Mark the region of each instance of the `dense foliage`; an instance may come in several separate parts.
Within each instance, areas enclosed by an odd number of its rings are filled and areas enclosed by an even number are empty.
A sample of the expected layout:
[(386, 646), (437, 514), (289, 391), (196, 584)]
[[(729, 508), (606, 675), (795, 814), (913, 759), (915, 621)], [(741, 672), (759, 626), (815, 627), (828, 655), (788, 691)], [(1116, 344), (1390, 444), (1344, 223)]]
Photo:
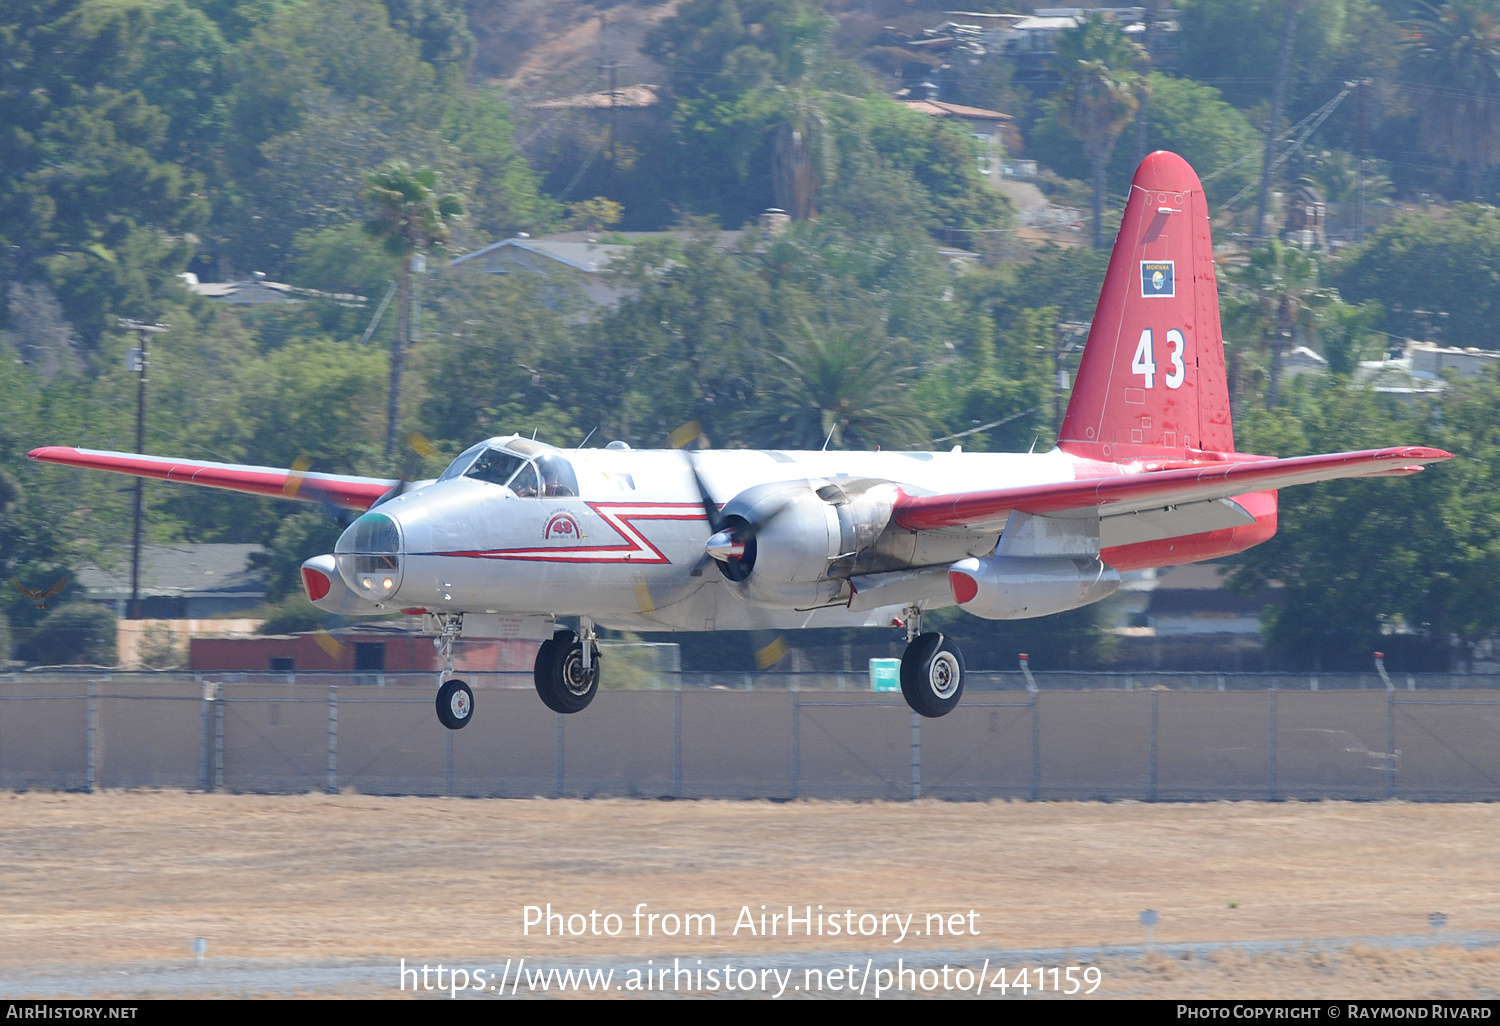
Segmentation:
[[(88, 565), (120, 566), (131, 496), (123, 479), (28, 463), (25, 452), (44, 443), (131, 449), (136, 379), (125, 367), (129, 317), (170, 326), (151, 338), (146, 450), (220, 460), (392, 476), (430, 474), (475, 439), (520, 430), (557, 443), (657, 445), (691, 419), (715, 446), (1047, 447), (1105, 267), (1103, 252), (1021, 246), (1011, 204), (977, 172), (980, 149), (967, 130), (892, 101), (891, 71), (935, 76), (950, 99), (1006, 107), (1055, 197), (1081, 206), (1092, 191), (1109, 217), (1143, 147), (1180, 150), (1206, 178), (1221, 243), (1245, 226), (1229, 203), (1254, 187), (1285, 15), (1299, 8), (1283, 130), (1364, 77), (1278, 171), (1278, 189), (1303, 177), (1335, 203), (1353, 201), (1363, 145), (1366, 196), (1482, 201), (1406, 210), (1336, 257), (1240, 241), (1221, 266), (1225, 326), (1241, 448), (1282, 455), (1403, 442), (1442, 445), (1465, 458), (1408, 480), (1287, 490), (1279, 538), (1242, 558), (1243, 586), (1282, 581), (1288, 604), (1266, 627), (1281, 661), (1353, 665), (1378, 643), (1434, 664), (1463, 660), (1494, 636), (1495, 466), (1500, 384), (1474, 379), (1408, 403), (1357, 386), (1359, 365), (1414, 337), (1492, 349), (1500, 283), (1493, 106), (1475, 109), (1496, 68), (1492, 2), (1406, 3), (1402, 0), (1183, 0), (1173, 64), (1145, 54), (1101, 21), (1069, 39), (1053, 85), (1017, 86), (1004, 56), (920, 60), (890, 43), (870, 12), (836, 0), (688, 0), (656, 23), (643, 50), (664, 71), (660, 104), (618, 138), (597, 121), (538, 112), (475, 76), (477, 41), (460, 0), (50, 0), (0, 3), (0, 579), (44, 583)], [(147, 534), (155, 540), (259, 542), (280, 625), (314, 622), (296, 600), (296, 564), (337, 536), (341, 521), (322, 509), (148, 483)], [(515, 234), (565, 228), (674, 230), (632, 246), (610, 273), (614, 302), (599, 306), (567, 278), (486, 274), (444, 259)], [(976, 651), (1068, 649), (1082, 663), (1103, 658), (1102, 636), (1088, 615), (1015, 628), (970, 627)], [(298, 288), (297, 302), (237, 308), (190, 294), (181, 274), (222, 282), (263, 274)], [(58, 621), (6, 587), (0, 645), (40, 659)], [(1333, 375), (1284, 380), (1281, 364), (1296, 345), (1321, 352)], [(406, 232), (394, 194), (428, 197), (426, 231)], [(764, 237), (752, 223), (771, 205), (794, 215), (784, 233)], [(956, 242), (984, 257), (953, 263), (938, 247)], [(415, 432), (433, 441), (425, 455), (391, 443)], [(421, 252), (428, 272), (403, 274)]]

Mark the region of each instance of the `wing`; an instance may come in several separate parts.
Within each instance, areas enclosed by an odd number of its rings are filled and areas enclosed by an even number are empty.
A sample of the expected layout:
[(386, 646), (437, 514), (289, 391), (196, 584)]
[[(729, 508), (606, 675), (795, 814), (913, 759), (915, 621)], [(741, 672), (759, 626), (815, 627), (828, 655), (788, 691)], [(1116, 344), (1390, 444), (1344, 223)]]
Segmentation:
[(33, 450), (27, 455), (34, 460), (217, 488), (251, 494), (337, 505), (346, 509), (366, 510), (399, 483), (395, 480), (301, 472), (296, 470), (178, 459), (50, 445)]
[(41, 594), (23, 586), (17, 579), (13, 579), (13, 584), (17, 591), (27, 598), (32, 601), (38, 601), (42, 598)]
[(1002, 528), (1012, 511), (1054, 517), (1108, 517), (1189, 503), (1213, 501), (1252, 492), (1271, 491), (1290, 486), (1341, 478), (1414, 473), (1427, 464), (1452, 458), (1452, 454), (1429, 447), (1403, 447), (1278, 459), (1260, 459), (1140, 472), (1051, 484), (924, 496), (900, 495), (893, 508), (893, 521), (911, 531), (951, 528)]
[(53, 597), (64, 590), (69, 582), (70, 576), (66, 575), (40, 595), (41, 599)]

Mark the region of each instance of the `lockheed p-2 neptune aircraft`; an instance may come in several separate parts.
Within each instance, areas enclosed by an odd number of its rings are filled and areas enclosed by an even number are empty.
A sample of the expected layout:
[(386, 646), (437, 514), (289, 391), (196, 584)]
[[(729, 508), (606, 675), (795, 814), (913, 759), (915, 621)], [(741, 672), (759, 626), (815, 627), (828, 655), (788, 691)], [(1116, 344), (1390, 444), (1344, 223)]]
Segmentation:
[(301, 571), (309, 600), (341, 615), (415, 611), (449, 657), (436, 698), (439, 720), (452, 730), (467, 725), (474, 709), (472, 690), (452, 675), (451, 646), (457, 636), (542, 639), (534, 668), (538, 695), (559, 714), (584, 710), (599, 686), (596, 628), (693, 631), (838, 626), (904, 627), (907, 639), (900, 675), (905, 700), (924, 717), (952, 711), (964, 691), (964, 659), (951, 638), (921, 628), (924, 612), (951, 605), (989, 619), (1035, 618), (1097, 602), (1117, 589), (1123, 571), (1219, 558), (1271, 539), (1277, 527), (1277, 488), (1338, 478), (1412, 473), (1451, 454), (1429, 447), (1404, 447), (1278, 459), (1234, 451), (1207, 203), (1198, 177), (1180, 156), (1158, 151), (1143, 160), (1133, 183), (1056, 448), (1040, 454), (814, 451), (642, 451), (617, 441), (600, 448), (565, 450), (517, 436), (488, 439), (461, 453), (437, 479), (406, 488), (394, 481), (56, 447), (35, 449), (33, 459), (274, 496), (294, 495), (364, 511), (328, 553), (306, 560)]

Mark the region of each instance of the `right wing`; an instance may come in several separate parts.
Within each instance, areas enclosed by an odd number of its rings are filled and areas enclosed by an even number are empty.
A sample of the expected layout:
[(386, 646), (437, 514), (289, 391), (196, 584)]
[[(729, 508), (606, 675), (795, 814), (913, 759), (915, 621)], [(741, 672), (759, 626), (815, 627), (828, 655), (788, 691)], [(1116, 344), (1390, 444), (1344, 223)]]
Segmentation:
[(1241, 462), (1206, 463), (1195, 467), (1142, 472), (1048, 484), (922, 496), (900, 495), (893, 509), (893, 519), (900, 526), (913, 531), (968, 527), (999, 531), (1012, 511), (1054, 517), (1107, 517), (1340, 478), (1413, 473), (1429, 463), (1452, 459), (1452, 454), (1433, 448), (1415, 446), (1276, 459), (1252, 459)]
[(179, 459), (60, 446), (49, 446), (32, 450), (27, 456), (33, 460), (217, 488), (251, 494), (329, 504), (352, 510), (366, 510), (397, 485), (399, 481), (342, 475), (301, 472), (297, 470)]

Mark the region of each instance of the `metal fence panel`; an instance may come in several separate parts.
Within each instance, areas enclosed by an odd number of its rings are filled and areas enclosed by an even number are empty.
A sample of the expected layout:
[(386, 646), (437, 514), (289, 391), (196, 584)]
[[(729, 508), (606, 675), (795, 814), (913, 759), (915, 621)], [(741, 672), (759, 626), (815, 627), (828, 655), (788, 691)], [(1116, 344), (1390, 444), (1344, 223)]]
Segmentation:
[(795, 796), (834, 798), (906, 798), (911, 796), (911, 712), (904, 702), (897, 704), (889, 696), (798, 692), (797, 696)]
[(298, 792), (326, 789), (328, 777), (329, 706), (327, 686), (236, 684), (222, 688), (222, 786), (231, 791), (258, 792)]
[(439, 726), (431, 703), (426, 712), (431, 728), (449, 736), (453, 751), (452, 793), (473, 796), (513, 797), (552, 796), (559, 794), (557, 734), (559, 715), (544, 707), (533, 690), (498, 688), (476, 690), (473, 720), (465, 729), (450, 733)]
[(1043, 692), (1038, 695), (1039, 747), (1039, 797), (1083, 799), (1147, 799), (1150, 785), (1150, 692)]
[(920, 723), (920, 795), (928, 797), (968, 799), (1002, 798), (1030, 798), (1032, 785), (1032, 705), (1029, 696), (1022, 692), (1019, 700), (1003, 703), (984, 693), (969, 694), (966, 687), (966, 699), (948, 716)]
[(1385, 752), (1387, 694), (1383, 691), (1345, 691), (1335, 692), (1288, 691), (1275, 693), (1275, 797), (1368, 799), (1385, 798), (1387, 758)]
[(1394, 774), (1394, 796), (1402, 798), (1447, 799), (1500, 798), (1500, 692), (1466, 692), (1461, 699), (1416, 699), (1398, 691), (1391, 712), (1395, 746), (1400, 755)]
[(71, 681), (61, 686), (44, 684), (7, 684), (0, 687), (0, 786), (10, 789), (83, 789), (90, 786), (88, 757), (89, 735), (87, 681)]
[(1269, 758), (1268, 698), (1266, 692), (1156, 692), (1157, 706), (1155, 799), (1264, 799), (1269, 795)]
[(563, 755), (562, 794), (574, 796), (605, 794), (650, 797), (671, 796), (674, 790), (674, 737), (673, 693), (664, 691), (600, 691), (589, 708), (590, 715), (571, 715), (562, 718)]
[(792, 796), (792, 700), (786, 693), (768, 692), (684, 691), (680, 693), (680, 740), (681, 796), (690, 797), (748, 798), (753, 797), (786, 798)]
[(205, 704), (200, 687), (191, 683), (145, 683), (109, 681), (97, 683), (95, 745), (96, 785), (101, 787), (198, 788), (204, 784)]
[(434, 689), (430, 687), (339, 688), (338, 690), (336, 786), (370, 794), (445, 794), (449, 789), (446, 729), (437, 722), (434, 712)]

